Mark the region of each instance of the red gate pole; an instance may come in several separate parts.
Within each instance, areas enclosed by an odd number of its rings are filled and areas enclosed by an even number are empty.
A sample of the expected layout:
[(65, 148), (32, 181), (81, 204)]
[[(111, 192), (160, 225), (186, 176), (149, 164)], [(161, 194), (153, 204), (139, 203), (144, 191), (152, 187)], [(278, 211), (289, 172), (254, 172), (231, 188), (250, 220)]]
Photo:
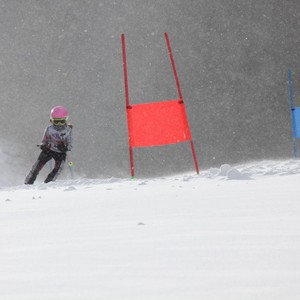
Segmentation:
[(191, 139), (190, 143), (193, 157), (196, 171), (197, 174), (199, 174), (199, 169), (197, 159), (195, 150), (193, 141)]
[[(168, 49), (169, 54), (171, 63), (172, 65), (174, 75), (179, 98), (182, 102), (182, 103), (184, 102), (180, 86), (179, 79), (177, 73), (174, 59), (172, 51), (171, 46), (167, 32), (165, 32), (165, 36), (166, 42)], [(196, 172), (198, 175), (199, 173), (199, 169), (196, 154), (193, 141), (192, 140), (190, 141), (191, 149), (194, 161)]]
[(178, 91), (179, 99), (182, 100), (184, 100), (183, 99), (180, 86), (179, 80), (176, 69), (171, 47), (169, 39), (168, 34), (169, 33), (165, 32), (165, 36), (167, 45), (170, 58), (172, 66), (175, 79), (176, 85)]
[[(122, 51), (123, 61), (124, 81), (125, 94), (126, 104), (126, 111), (131, 108), (129, 102), (129, 95), (128, 82), (127, 65), (126, 54), (125, 39), (125, 35), (123, 34), (121, 35), (122, 45)], [(134, 177), (134, 167), (133, 150), (130, 141), (129, 122), (128, 117), (128, 113), (127, 115), (128, 135), (129, 151), (130, 161), (131, 177)]]

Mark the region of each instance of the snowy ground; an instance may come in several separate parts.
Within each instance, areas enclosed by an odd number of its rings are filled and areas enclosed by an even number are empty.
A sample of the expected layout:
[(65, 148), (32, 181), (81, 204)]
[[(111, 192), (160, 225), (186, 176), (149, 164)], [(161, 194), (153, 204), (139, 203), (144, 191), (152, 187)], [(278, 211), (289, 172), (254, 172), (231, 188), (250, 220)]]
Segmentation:
[(208, 299), (253, 300), (300, 299), (300, 161), (263, 161), (234, 167), (226, 166), (201, 172), (199, 176), (192, 173), (165, 178), (124, 180), (123, 179), (58, 181), (50, 184), (40, 184), (30, 187), (23, 186), (2, 188), (0, 194), (0, 299), (52, 300), (145, 299)]

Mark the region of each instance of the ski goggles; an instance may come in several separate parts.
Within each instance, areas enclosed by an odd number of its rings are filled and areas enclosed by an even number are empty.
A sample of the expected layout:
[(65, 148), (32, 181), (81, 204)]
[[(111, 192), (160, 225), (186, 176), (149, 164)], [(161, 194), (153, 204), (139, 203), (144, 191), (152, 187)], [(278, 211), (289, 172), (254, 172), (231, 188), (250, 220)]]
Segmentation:
[(66, 119), (53, 119), (52, 122), (54, 125), (57, 125), (60, 126), (58, 125), (62, 126), (66, 124)]

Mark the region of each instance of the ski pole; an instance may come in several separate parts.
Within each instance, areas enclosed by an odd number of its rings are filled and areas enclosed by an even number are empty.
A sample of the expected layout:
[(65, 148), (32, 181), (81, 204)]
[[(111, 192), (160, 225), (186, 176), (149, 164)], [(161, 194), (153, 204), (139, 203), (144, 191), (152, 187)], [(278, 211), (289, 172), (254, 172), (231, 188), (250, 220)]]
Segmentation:
[(74, 177), (73, 169), (73, 165), (74, 165), (69, 155), (68, 154), (67, 159), (68, 163), (67, 164), (68, 166), (71, 179), (75, 178)]

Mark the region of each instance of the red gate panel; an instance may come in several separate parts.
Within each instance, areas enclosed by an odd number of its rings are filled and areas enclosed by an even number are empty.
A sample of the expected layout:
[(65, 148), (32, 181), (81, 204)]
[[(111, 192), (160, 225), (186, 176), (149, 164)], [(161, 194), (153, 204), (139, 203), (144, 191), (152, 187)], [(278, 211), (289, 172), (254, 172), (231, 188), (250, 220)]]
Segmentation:
[(192, 140), (184, 104), (182, 100), (169, 100), (167, 101), (157, 102), (151, 103), (130, 105), (127, 109), (128, 124), (129, 132), (129, 142), (131, 147), (141, 147), (165, 145), (188, 141)]

